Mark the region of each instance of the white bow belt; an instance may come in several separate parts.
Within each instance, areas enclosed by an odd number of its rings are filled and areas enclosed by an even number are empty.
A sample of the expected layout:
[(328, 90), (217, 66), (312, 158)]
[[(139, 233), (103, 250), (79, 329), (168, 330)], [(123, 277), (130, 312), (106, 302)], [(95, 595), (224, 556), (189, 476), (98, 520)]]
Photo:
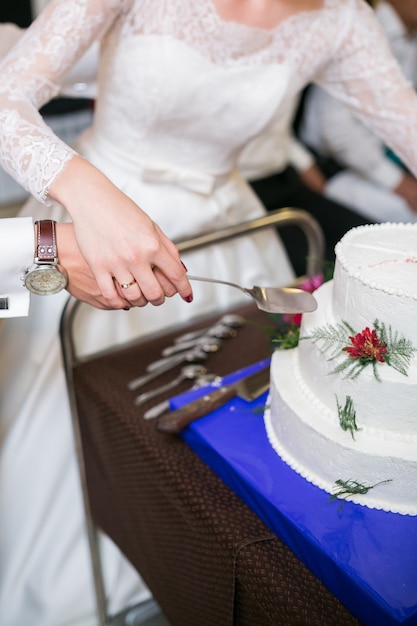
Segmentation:
[(173, 184), (192, 192), (208, 196), (212, 194), (216, 189), (224, 184), (233, 176), (234, 172), (214, 174), (192, 170), (177, 165), (152, 162), (146, 162), (136, 158), (130, 154), (123, 152), (114, 145), (101, 137), (94, 137), (93, 142), (94, 148), (103, 154), (110, 155), (116, 158), (120, 164), (124, 169), (128, 165), (130, 170), (135, 174), (140, 176), (141, 180), (147, 183), (162, 184)]
[(230, 174), (227, 175), (217, 176), (190, 170), (184, 168), (152, 165), (151, 164), (142, 167), (140, 174), (143, 181), (149, 183), (164, 183), (177, 185), (184, 189), (203, 195), (211, 195), (215, 189), (225, 182), (230, 176)]

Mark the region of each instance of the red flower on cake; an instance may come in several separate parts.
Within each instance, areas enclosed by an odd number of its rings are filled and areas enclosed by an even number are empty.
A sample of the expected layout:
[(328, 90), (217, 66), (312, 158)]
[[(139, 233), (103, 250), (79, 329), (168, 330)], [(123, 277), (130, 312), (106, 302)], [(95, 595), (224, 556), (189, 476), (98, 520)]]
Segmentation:
[(377, 361), (382, 363), (386, 362), (384, 357), (387, 353), (387, 347), (385, 343), (379, 339), (375, 330), (370, 330), (367, 326), (363, 331), (355, 336), (350, 336), (349, 338), (353, 346), (348, 346), (342, 349), (347, 352), (352, 359), (363, 359), (367, 361)]

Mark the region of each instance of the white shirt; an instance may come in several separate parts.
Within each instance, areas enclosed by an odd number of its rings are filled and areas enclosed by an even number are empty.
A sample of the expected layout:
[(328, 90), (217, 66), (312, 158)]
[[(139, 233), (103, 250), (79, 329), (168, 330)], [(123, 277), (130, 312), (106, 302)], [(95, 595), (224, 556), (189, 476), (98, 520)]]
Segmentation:
[[(300, 129), (300, 136), (303, 141), (322, 155), (333, 157), (342, 165), (355, 171), (385, 188), (393, 190), (404, 176), (402, 169), (387, 156), (383, 143), (360, 122), (352, 114), (345, 106), (330, 96), (321, 88), (315, 85), (311, 87), (305, 103), (303, 120)], [(410, 36), (392, 6), (387, 2), (382, 1), (376, 8), (375, 12), (387, 37), (389, 44), (407, 79), (417, 87), (417, 35)]]
[(21, 217), (23, 218), (4, 218), (0, 220), (0, 317), (13, 317), (26, 316), (29, 310), (30, 294), (23, 284), (22, 277), (27, 267), (33, 264), (34, 244), (34, 234), (32, 218)]

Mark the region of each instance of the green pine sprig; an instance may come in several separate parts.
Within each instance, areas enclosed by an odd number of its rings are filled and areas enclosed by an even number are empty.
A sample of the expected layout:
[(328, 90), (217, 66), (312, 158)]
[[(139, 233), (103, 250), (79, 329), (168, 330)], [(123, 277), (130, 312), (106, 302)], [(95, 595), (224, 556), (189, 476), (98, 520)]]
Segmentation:
[(300, 333), (300, 327), (293, 324), (282, 330), (276, 330), (275, 334), (272, 339), (272, 345), (274, 350), (277, 349), (283, 350), (292, 349), (298, 346)]
[(351, 396), (347, 396), (343, 408), (339, 403), (337, 396), (336, 397), (337, 407), (340, 425), (343, 430), (351, 432), (352, 439), (355, 439), (354, 433), (359, 431), (356, 421), (356, 412), (353, 401)]
[(380, 481), (372, 485), (365, 485), (360, 483), (356, 480), (352, 479), (345, 481), (341, 479), (337, 479), (335, 482), (334, 493), (330, 497), (330, 501), (337, 499), (343, 499), (351, 495), (363, 495), (367, 494), (370, 490), (381, 484), (387, 483), (392, 481), (392, 479), (388, 479)]
[[(301, 339), (309, 339), (316, 344), (321, 352), (328, 354), (328, 361), (332, 361), (342, 356), (343, 360), (336, 365), (330, 374), (344, 373), (344, 378), (355, 379), (366, 367), (371, 366), (376, 380), (381, 381), (378, 371), (378, 366), (384, 365), (375, 359), (363, 358), (353, 358), (343, 349), (350, 345), (350, 337), (358, 334), (347, 322), (343, 321), (334, 325), (328, 324), (315, 329), (312, 334), (301, 337)], [(392, 329), (391, 325), (387, 326), (376, 319), (373, 325), (379, 339), (387, 346), (387, 352), (384, 356), (384, 360), (387, 365), (392, 367), (402, 374), (406, 376), (413, 355), (416, 351), (411, 341)]]
[(353, 328), (346, 322), (343, 321), (334, 325), (328, 324), (321, 327), (315, 328), (311, 335), (306, 335), (301, 337), (302, 340), (309, 339), (315, 344), (317, 344), (320, 351), (329, 354), (329, 360), (336, 359), (340, 354), (342, 350), (349, 342), (349, 336), (356, 334)]
[(412, 344), (410, 340), (401, 335), (396, 331), (389, 324), (388, 329), (385, 324), (375, 320), (374, 327), (379, 337), (387, 345), (387, 353), (385, 356), (385, 362), (403, 375), (407, 376), (412, 356), (417, 350)]

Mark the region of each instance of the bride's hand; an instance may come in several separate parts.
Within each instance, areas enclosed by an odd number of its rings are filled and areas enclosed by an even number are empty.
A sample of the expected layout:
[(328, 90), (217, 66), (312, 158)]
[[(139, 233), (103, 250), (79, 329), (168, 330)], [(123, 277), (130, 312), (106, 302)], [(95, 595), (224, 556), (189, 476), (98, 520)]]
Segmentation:
[(80, 252), (75, 236), (73, 224), (69, 223), (58, 223), (56, 226), (57, 246), (59, 257), (59, 266), (63, 268), (68, 276), (68, 280), (67, 291), (76, 298), (93, 306), (99, 309), (131, 308), (125, 297), (121, 295), (118, 302), (114, 301), (110, 303), (103, 297), (89, 266)]
[(134, 203), (93, 166), (77, 155), (67, 165), (64, 171), (52, 185), (49, 196), (66, 207), (73, 220), (77, 242), (94, 276), (102, 296), (110, 308), (120, 308), (120, 298), (124, 299), (134, 306), (143, 306), (148, 302), (159, 305), (178, 292), (185, 301), (192, 302), (192, 290), (175, 246), (152, 220)]

